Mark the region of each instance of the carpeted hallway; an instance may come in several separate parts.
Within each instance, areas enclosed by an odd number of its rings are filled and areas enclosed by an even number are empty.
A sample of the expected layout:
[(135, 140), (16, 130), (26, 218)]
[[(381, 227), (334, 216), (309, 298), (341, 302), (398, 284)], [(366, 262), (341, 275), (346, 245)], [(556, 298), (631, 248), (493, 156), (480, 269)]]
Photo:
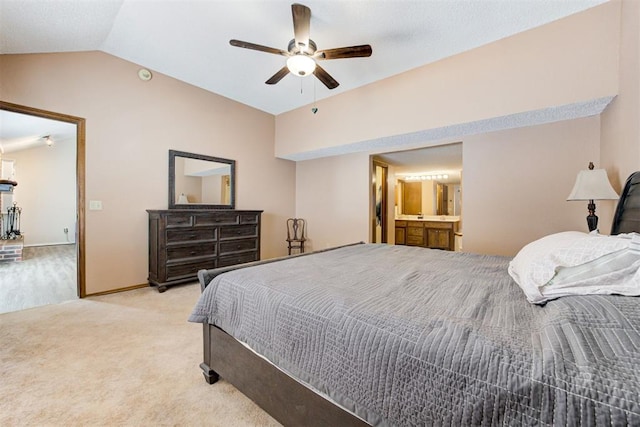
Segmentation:
[(190, 311), (199, 295), (199, 285), (174, 286), (161, 295), (152, 287), (13, 312), (0, 315), (0, 426), (275, 426), (280, 425), (225, 381), (210, 386), (205, 382), (198, 366), (202, 359), (202, 325), (186, 322)]
[(73, 244), (25, 247), (23, 253), (23, 262), (0, 262), (0, 313), (4, 313), (77, 299), (78, 295), (77, 288), (76, 245)]

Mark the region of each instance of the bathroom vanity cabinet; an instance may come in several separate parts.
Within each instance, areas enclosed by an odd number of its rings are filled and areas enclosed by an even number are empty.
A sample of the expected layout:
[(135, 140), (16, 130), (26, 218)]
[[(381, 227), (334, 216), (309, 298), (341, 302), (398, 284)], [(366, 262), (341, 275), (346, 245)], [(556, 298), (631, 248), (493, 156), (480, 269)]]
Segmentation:
[(409, 220), (403, 219), (397, 219), (395, 222), (395, 243), (399, 245), (418, 246), (436, 249), (451, 250), (455, 250), (455, 234), (459, 228), (459, 217), (444, 217), (444, 220), (439, 217), (429, 217), (424, 219), (413, 219)]

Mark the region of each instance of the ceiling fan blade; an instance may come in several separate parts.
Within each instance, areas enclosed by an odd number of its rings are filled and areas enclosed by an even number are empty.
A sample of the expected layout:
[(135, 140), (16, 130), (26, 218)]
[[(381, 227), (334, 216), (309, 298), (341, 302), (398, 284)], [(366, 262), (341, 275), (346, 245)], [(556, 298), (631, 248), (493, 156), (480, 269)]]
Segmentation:
[(264, 83), (271, 85), (272, 85), (277, 83), (289, 73), (289, 69), (285, 66), (277, 72), (270, 78)]
[(363, 57), (369, 57), (372, 53), (372, 49), (370, 45), (357, 45), (359, 46), (354, 46), (330, 49), (318, 51), (315, 53), (314, 57), (320, 60), (340, 59), (344, 58)]
[(291, 56), (288, 52), (278, 49), (247, 42), (233, 39), (228, 42), (233, 46), (260, 51), (268, 53), (276, 54), (286, 56)]
[(317, 64), (313, 73), (328, 89), (333, 89), (339, 86), (338, 82), (322, 68)]
[(310, 24), (311, 12), (308, 7), (300, 4), (295, 3), (291, 5), (292, 11), (294, 31), (294, 37), (297, 47), (302, 50), (306, 50), (309, 45)]

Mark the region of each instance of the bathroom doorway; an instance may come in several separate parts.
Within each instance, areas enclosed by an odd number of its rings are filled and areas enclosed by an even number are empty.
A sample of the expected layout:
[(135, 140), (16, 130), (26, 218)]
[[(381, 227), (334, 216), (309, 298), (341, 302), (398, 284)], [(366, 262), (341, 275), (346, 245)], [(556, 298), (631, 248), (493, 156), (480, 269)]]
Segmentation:
[(388, 165), (374, 159), (372, 162), (372, 184), (371, 197), (373, 214), (372, 223), (372, 230), (371, 243), (387, 243), (387, 221), (388, 217), (387, 213), (388, 207)]

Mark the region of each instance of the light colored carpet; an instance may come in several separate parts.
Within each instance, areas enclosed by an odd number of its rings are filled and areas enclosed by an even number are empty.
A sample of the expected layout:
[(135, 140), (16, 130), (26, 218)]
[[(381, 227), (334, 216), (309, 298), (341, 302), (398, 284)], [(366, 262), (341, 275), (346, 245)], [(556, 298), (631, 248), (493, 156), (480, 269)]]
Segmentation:
[(144, 288), (121, 293), (78, 300), (15, 312), (0, 314), (0, 426), (275, 426), (279, 424), (224, 380), (210, 386), (206, 383), (198, 366), (202, 361), (202, 325), (187, 322), (188, 316), (199, 295), (199, 285), (174, 286), (161, 295), (153, 288)]
[(23, 262), (0, 262), (0, 314), (48, 304), (55, 304), (65, 301), (77, 299), (77, 289), (76, 244), (26, 247), (23, 251)]

